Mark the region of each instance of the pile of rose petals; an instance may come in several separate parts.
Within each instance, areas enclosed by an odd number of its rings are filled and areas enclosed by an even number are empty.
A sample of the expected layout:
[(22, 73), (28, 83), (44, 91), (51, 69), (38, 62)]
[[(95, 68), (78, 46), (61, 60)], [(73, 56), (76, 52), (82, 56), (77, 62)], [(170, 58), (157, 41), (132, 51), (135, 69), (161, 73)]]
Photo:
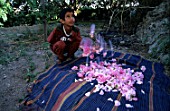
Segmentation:
[[(109, 62), (103, 61), (99, 63), (90, 61), (90, 63), (88, 66), (86, 65), (81, 64), (79, 67), (75, 66), (72, 67), (72, 70), (76, 70), (78, 71), (77, 74), (79, 78), (79, 80), (85, 80), (89, 82), (91, 82), (94, 80), (96, 80), (98, 84), (95, 85), (95, 90), (92, 92), (99, 92), (100, 95), (104, 95), (105, 92), (120, 92), (125, 99), (129, 101), (133, 101), (131, 100), (137, 101), (138, 99), (136, 96), (136, 89), (134, 86), (134, 84), (143, 84), (143, 80), (144, 76), (143, 73), (146, 69), (145, 66), (141, 66), (141, 71), (136, 71), (136, 72), (132, 69), (128, 68), (126, 69), (122, 68), (122, 65), (118, 64), (115, 62), (111, 63)], [(120, 104), (121, 103), (117, 100), (115, 100), (115, 105), (119, 106)], [(132, 108), (133, 106), (129, 105), (131, 104), (126, 104), (126, 107), (128, 107)], [(84, 95), (89, 96), (90, 96), (90, 92), (88, 92)], [(113, 101), (112, 98), (108, 98), (108, 101)], [(92, 83), (91, 85), (93, 85)]]

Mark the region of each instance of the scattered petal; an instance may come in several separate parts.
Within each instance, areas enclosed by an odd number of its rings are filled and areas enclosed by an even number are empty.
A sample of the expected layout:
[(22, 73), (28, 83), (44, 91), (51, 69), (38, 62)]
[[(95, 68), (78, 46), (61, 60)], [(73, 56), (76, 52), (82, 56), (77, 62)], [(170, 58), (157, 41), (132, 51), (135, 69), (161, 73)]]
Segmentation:
[(99, 91), (100, 89), (96, 87), (95, 88), (94, 92), (93, 90), (94, 93)]
[(112, 59), (111, 61), (116, 62), (116, 59)]
[(89, 97), (90, 96), (90, 92), (86, 92), (88, 93), (85, 93), (85, 96)]
[(133, 105), (129, 104), (125, 104), (126, 107), (129, 108), (133, 108)]
[(106, 57), (107, 53), (108, 52), (104, 52), (103, 55), (103, 57)]
[(100, 95), (104, 95), (104, 91), (102, 89), (99, 93)]
[(123, 63), (122, 66), (125, 66), (127, 64)]
[(74, 66), (70, 69), (74, 70), (78, 70), (78, 67), (76, 66)]
[(108, 98), (107, 100), (113, 102), (113, 99), (112, 98)]
[(75, 83), (76, 82), (79, 80), (75, 79)]
[(99, 109), (97, 106), (96, 111), (100, 111), (100, 107)]
[(139, 99), (136, 97), (131, 98), (135, 101), (137, 101)]
[(141, 89), (141, 91), (144, 95), (145, 93), (145, 91)]
[(42, 104), (45, 103), (45, 99), (44, 101), (43, 99)]
[(137, 81), (137, 84), (143, 84), (143, 82), (141, 81)]
[(92, 85), (94, 85), (94, 83), (89, 83)]
[(114, 101), (115, 105), (116, 106), (120, 106), (122, 104), (117, 100)]
[(83, 79), (78, 79), (78, 81), (83, 81)]
[(141, 70), (144, 72), (146, 69), (146, 67), (145, 66), (141, 66)]
[(91, 54), (90, 57), (90, 59), (94, 59), (94, 54)]
[(115, 89), (113, 90), (111, 91), (113, 92), (117, 92), (119, 91)]

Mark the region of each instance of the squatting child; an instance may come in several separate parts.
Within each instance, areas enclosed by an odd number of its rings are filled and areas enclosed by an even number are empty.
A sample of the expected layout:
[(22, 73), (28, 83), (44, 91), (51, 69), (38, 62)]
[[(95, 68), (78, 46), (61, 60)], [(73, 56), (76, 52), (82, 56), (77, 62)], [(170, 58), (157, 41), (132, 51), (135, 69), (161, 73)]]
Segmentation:
[(58, 62), (60, 63), (64, 61), (73, 57), (74, 57), (74, 53), (78, 50), (80, 43), (82, 39), (82, 36), (81, 38), (79, 28), (74, 25), (75, 21), (74, 12), (74, 10), (70, 8), (64, 8), (60, 13), (59, 18), (60, 16), (60, 24), (58, 24), (56, 28), (51, 32), (47, 39), (47, 40), (50, 44), (50, 47), (53, 52), (57, 55), (59, 61)]

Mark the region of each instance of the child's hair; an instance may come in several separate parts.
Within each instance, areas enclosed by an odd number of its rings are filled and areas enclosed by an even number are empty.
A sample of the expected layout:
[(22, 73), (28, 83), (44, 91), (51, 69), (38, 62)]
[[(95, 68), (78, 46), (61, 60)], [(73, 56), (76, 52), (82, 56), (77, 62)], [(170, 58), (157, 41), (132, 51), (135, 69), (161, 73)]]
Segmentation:
[(74, 15), (74, 10), (70, 8), (64, 8), (60, 13), (59, 17), (61, 18), (59, 19), (65, 20), (65, 14), (68, 12), (73, 12)]

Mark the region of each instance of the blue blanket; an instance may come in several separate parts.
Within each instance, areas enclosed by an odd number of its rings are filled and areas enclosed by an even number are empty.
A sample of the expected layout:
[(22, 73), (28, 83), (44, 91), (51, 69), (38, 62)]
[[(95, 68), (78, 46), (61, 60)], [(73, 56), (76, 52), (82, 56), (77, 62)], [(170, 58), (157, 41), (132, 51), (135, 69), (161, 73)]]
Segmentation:
[[(164, 71), (163, 66), (159, 63), (152, 62), (142, 58), (142, 57), (130, 54), (126, 54), (118, 52), (114, 52), (108, 51), (107, 55), (103, 59), (103, 56), (99, 54), (95, 54), (95, 58), (91, 61), (96, 61), (100, 59), (100, 61), (104, 60), (108, 61), (115, 58), (119, 64), (125, 64), (122, 68), (130, 68), (138, 71), (142, 65), (146, 67), (146, 71), (144, 73), (144, 80), (143, 84), (139, 85), (135, 84), (138, 101), (127, 101), (120, 93), (116, 92), (108, 92), (103, 95), (99, 95), (99, 93), (93, 93), (94, 88), (96, 81), (93, 81), (94, 86), (90, 84), (90, 82), (84, 81), (74, 82), (78, 78), (76, 72), (70, 69), (74, 66), (78, 66), (81, 64), (85, 64), (86, 60), (86, 57), (82, 57), (62, 63), (63, 64), (56, 64), (48, 69), (47, 71), (40, 75), (34, 84), (31, 91), (24, 101), (24, 104), (28, 106), (35, 104), (42, 110), (49, 111), (117, 111), (170, 111), (170, 92), (167, 91), (170, 87), (170, 79), (162, 72)], [(114, 102), (106, 100), (111, 97), (114, 100), (119, 100), (122, 104), (119, 106), (115, 106)], [(133, 108), (128, 108), (124, 104), (129, 104), (133, 105)], [(85, 96), (88, 91), (92, 93), (89, 97)], [(146, 93), (142, 93), (143, 90)]]

